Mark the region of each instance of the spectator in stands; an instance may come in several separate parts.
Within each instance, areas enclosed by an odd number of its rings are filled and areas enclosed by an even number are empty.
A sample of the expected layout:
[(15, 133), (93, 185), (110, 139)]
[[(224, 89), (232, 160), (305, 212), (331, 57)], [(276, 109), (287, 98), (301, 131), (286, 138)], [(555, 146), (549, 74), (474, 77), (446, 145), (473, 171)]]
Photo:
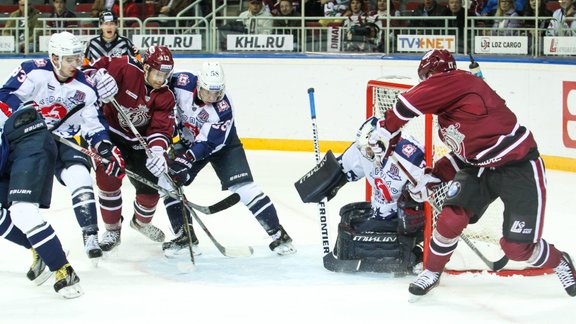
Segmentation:
[[(346, 14), (348, 10), (348, 0), (323, 0), (324, 12), (324, 17), (340, 17)], [(318, 21), (321, 25), (325, 27), (332, 23), (339, 23), (343, 21), (343, 19), (322, 19)]]
[[(526, 6), (523, 12), (522, 16), (528, 18), (524, 20), (524, 28), (532, 28), (527, 31), (529, 35), (528, 42), (529, 51), (528, 54), (535, 55), (534, 48), (535, 38), (544, 36), (550, 22), (547, 18), (552, 16), (552, 12), (548, 10), (544, 1), (542, 0), (529, 0), (529, 5)], [(532, 29), (536, 26), (536, 22), (535, 18), (531, 19), (531, 17), (536, 17), (537, 14), (539, 18), (544, 18), (544, 20), (539, 20), (538, 27), (541, 31), (536, 32)]]
[(278, 14), (275, 16), (279, 18), (283, 17), (287, 19), (277, 19), (273, 20), (273, 26), (276, 27), (275, 32), (277, 34), (293, 34), (294, 51), (298, 51), (299, 45), (298, 39), (299, 32), (298, 28), (301, 27), (301, 20), (299, 19), (301, 15), (298, 11), (296, 11), (291, 0), (279, 0), (278, 7)]
[(512, 29), (521, 27), (523, 21), (515, 19), (504, 19), (507, 17), (517, 17), (519, 16), (514, 7), (514, 0), (498, 0), (498, 8), (494, 16), (495, 20), (494, 21), (493, 28), (497, 30), (492, 33), (492, 35), (507, 36), (518, 36), (520, 32)]
[(576, 5), (573, 0), (559, 0), (560, 8), (554, 11), (552, 15), (552, 19), (548, 27), (547, 34), (551, 36), (576, 36)]
[(129, 39), (118, 34), (118, 20), (116, 14), (108, 10), (100, 12), (99, 23), (101, 31), (100, 35), (93, 38), (88, 42), (84, 57), (84, 64), (86, 65), (91, 62), (93, 62), (103, 56), (107, 56), (112, 57), (126, 55), (133, 56), (140, 60), (142, 60), (137, 49)]
[(325, 2), (328, 0), (305, 0), (304, 9), (304, 15), (307, 17), (319, 17), (324, 16), (324, 12), (323, 8), (324, 4), (321, 2)]
[[(387, 26), (387, 18), (392, 12), (392, 16), (396, 16), (396, 17), (401, 15), (400, 10), (398, 10), (394, 7), (394, 3), (390, 2), (392, 6), (392, 10), (389, 11), (387, 5), (387, 0), (377, 0), (376, 5), (376, 10), (369, 12), (369, 22), (373, 22), (381, 29), (380, 46), (375, 50), (379, 52), (384, 52), (385, 48), (386, 41), (390, 42), (390, 49), (394, 48), (396, 34), (398, 34), (398, 30), (391, 30), (387, 37), (385, 33), (385, 29)], [(401, 23), (399, 20), (390, 20), (390, 27), (400, 27)]]
[(362, 0), (351, 0), (349, 4), (349, 10), (344, 14), (349, 18), (345, 20), (343, 24), (344, 28), (349, 29), (353, 26), (357, 26), (361, 25), (366, 22), (367, 18), (367, 14), (364, 12), (363, 7), (364, 4)]
[(115, 2), (115, 0), (94, 0), (94, 3), (92, 7), (92, 17), (97, 18), (99, 17), (101, 12), (105, 10), (112, 10), (112, 8)]
[[(465, 29), (464, 31), (465, 17), (465, 11), (462, 5), (462, 0), (448, 0), (448, 8), (450, 12), (450, 15), (457, 18), (454, 20), (449, 20), (448, 23), (449, 27), (455, 28), (457, 29), (457, 46), (459, 54), (464, 52), (464, 37)], [(450, 31), (450, 34), (456, 35), (453, 31)]]
[[(498, 0), (487, 0), (485, 3), (483, 8), (481, 12), (481, 15), (486, 16), (494, 16), (496, 11), (498, 8)], [(514, 0), (515, 5), (514, 7), (516, 11), (520, 14), (525, 9), (527, 0)]]
[[(4, 36), (17, 36), (16, 42), (18, 45), (18, 50), (23, 53), (26, 46), (24, 29), (25, 23), (24, 19), (20, 19), (18, 20), (11, 20), (6, 22), (3, 33)], [(28, 31), (29, 40), (28, 47), (29, 51), (34, 51), (33, 44), (34, 28), (41, 28), (42, 26), (38, 19), (41, 15), (41, 12), (29, 5), (27, 13), (28, 17)], [(13, 12), (8, 16), (11, 18), (18, 18), (25, 17), (24, 11), (25, 11), (26, 0), (18, 0), (18, 9)]]
[(271, 13), (265, 8), (264, 8), (262, 0), (250, 0), (246, 11), (240, 13), (238, 21), (242, 22), (247, 32), (251, 34), (272, 34), (273, 21), (270, 19), (266, 19), (266, 17), (272, 17)]
[[(66, 0), (53, 0), (54, 9), (50, 17), (51, 18), (57, 18), (61, 19), (66, 18), (76, 18), (76, 14), (75, 14), (66, 7)], [(74, 20), (56, 20), (52, 21), (48, 21), (48, 26), (51, 27), (50, 33), (57, 33), (65, 31), (72, 32), (71, 28), (78, 27), (78, 21)]]
[[(436, 4), (438, 3), (434, 0), (423, 0), (423, 3), (418, 6), (414, 11), (414, 16), (434, 17), (449, 16), (451, 15), (447, 7)], [(427, 19), (423, 19), (421, 20), (413, 20), (410, 24), (411, 27), (419, 27), (423, 28), (438, 27), (445, 27), (446, 25), (445, 21), (438, 19), (431, 20)], [(429, 31), (425, 34), (437, 34), (443, 32), (437, 31)]]
[[(192, 4), (193, 0), (160, 0), (156, 2), (156, 10), (159, 17), (175, 17), (181, 12), (185, 9), (191, 4)], [(174, 20), (159, 20), (160, 24), (163, 26), (175, 26), (176, 24)], [(186, 12), (182, 14), (188, 16), (195, 16), (194, 8), (189, 8), (191, 9)], [(202, 10), (205, 11), (207, 6), (201, 6)]]
[(116, 1), (112, 7), (112, 11), (118, 16), (121, 16), (120, 13), (120, 6), (119, 1), (123, 1), (123, 14), (122, 16), (125, 18), (139, 18), (140, 16), (139, 8), (137, 4), (132, 0), (116, 0)]

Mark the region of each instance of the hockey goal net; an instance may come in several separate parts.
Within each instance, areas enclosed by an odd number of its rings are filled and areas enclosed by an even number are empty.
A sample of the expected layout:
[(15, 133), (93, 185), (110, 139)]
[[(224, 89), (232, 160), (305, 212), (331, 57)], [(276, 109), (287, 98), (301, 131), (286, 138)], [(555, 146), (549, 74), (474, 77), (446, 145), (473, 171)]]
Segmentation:
[[(501, 233), (503, 206), (500, 200), (496, 200), (477, 223), (469, 225), (463, 233), (476, 248), (489, 260), (496, 261), (505, 256), (499, 245)], [(417, 84), (417, 80), (399, 77), (389, 77), (378, 80), (368, 81), (366, 97), (366, 117), (375, 116), (381, 119), (384, 115), (385, 111), (392, 108), (398, 94), (406, 91)], [(425, 115), (413, 119), (402, 128), (402, 135), (410, 135), (420, 142), (425, 148), (426, 164), (433, 167), (433, 163), (450, 151), (441, 141), (438, 136), (436, 117), (431, 115)], [(462, 239), (446, 267), (446, 270), (455, 273), (479, 271), (491, 271), (486, 265)], [(530, 268), (527, 263), (509, 261), (504, 269), (497, 273), (501, 275), (521, 274), (526, 275), (537, 275), (550, 271)], [(439, 212), (434, 210), (428, 202), (425, 206), (427, 221), (425, 229), (425, 237), (424, 246), (427, 246)], [(431, 202), (441, 208), (449, 183), (443, 183), (436, 189)], [(366, 185), (366, 199), (369, 200), (371, 195), (371, 187)], [(427, 252), (425, 248), (425, 259)]]

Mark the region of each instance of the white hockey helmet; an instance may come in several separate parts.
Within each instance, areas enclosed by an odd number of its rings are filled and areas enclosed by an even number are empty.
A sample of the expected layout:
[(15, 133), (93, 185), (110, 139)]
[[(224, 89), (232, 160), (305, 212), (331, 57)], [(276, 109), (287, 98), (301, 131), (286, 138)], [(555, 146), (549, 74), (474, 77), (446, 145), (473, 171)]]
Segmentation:
[(49, 42), (49, 47), (48, 51), (50, 56), (55, 55), (59, 57), (66, 56), (83, 55), (83, 45), (76, 36), (69, 32), (64, 32), (56, 33), (51, 36)]
[[(198, 94), (199, 98), (203, 101), (207, 103), (215, 102), (219, 101), (223, 99), (225, 94), (225, 82), (223, 70), (218, 62), (205, 62), (202, 67), (201, 71), (197, 78)], [(200, 91), (203, 89), (205, 91)]]
[(374, 161), (375, 155), (370, 146), (368, 142), (372, 135), (376, 129), (378, 121), (378, 118), (372, 116), (365, 121), (361, 126), (357, 132), (356, 138), (355, 142), (356, 146), (364, 157), (370, 161)]

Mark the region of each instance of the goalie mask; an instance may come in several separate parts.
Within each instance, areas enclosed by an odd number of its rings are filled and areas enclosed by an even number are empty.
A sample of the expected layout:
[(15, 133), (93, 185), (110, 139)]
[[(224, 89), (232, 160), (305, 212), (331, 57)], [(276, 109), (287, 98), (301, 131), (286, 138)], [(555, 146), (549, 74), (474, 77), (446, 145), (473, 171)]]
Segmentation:
[(83, 46), (76, 36), (75, 36), (69, 32), (54, 33), (50, 38), (48, 48), (49, 58), (54, 66), (54, 71), (59, 77), (63, 79), (62, 81), (75, 75), (77, 69), (81, 66), (83, 59)]
[(422, 58), (420, 64), (418, 68), (418, 73), (420, 80), (425, 81), (431, 74), (439, 72), (446, 72), (451, 71), (457, 69), (456, 62), (454, 58), (448, 50), (444, 49), (434, 49), (428, 51)]
[(370, 138), (376, 129), (378, 121), (378, 118), (373, 116), (366, 120), (359, 129), (356, 136), (356, 146), (364, 157), (370, 161), (375, 161), (375, 155), (370, 146), (368, 142)]
[(223, 70), (218, 62), (205, 62), (202, 67), (201, 73), (198, 76), (197, 82), (198, 92), (198, 97), (205, 103), (212, 103), (217, 102), (223, 99), (225, 94), (225, 83)]

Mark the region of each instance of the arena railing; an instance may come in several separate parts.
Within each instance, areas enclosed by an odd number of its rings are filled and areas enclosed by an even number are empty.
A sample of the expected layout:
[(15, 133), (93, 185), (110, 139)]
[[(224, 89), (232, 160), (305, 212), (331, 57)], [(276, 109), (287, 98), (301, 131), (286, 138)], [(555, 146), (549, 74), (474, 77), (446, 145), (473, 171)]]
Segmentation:
[[(202, 17), (150, 17), (143, 21), (137, 18), (124, 18), (120, 34), (131, 38), (138, 47), (144, 48), (152, 44), (163, 44), (172, 47), (175, 52), (201, 53), (234, 52), (303, 53), (311, 52), (332, 53), (394, 54), (423, 52), (430, 46), (440, 47), (447, 46), (454, 52), (462, 54), (473, 53), (477, 55), (491, 54), (539, 57), (544, 56), (556, 56), (573, 59), (576, 54), (576, 36), (551, 36), (551, 30), (536, 27), (528, 28), (524, 27), (505, 30), (494, 29), (492, 25), (495, 17), (467, 17), (463, 35), (454, 27), (448, 27), (454, 17), (421, 17), (409, 16), (387, 17), (384, 21), (384, 26), (378, 32), (380, 37), (375, 40), (369, 36), (370, 30), (356, 30), (357, 34), (343, 28), (342, 23), (346, 18), (341, 18), (326, 24), (321, 23), (328, 17), (297, 17), (291, 18), (277, 17), (253, 18), (256, 25), (261, 20), (288, 20), (297, 22), (294, 27), (275, 27), (264, 33), (246, 31), (236, 16), (220, 16), (213, 13), (210, 19)], [(34, 28), (32, 39), (25, 43), (33, 45), (24, 49), (23, 53), (42, 53), (46, 51), (47, 37), (56, 30), (48, 25), (48, 21), (77, 21), (77, 27), (66, 28), (84, 41), (99, 34), (98, 21), (94, 18), (58, 19), (40, 18), (41, 27)], [(17, 45), (10, 48), (10, 42), (3, 36), (0, 40), (0, 51), (4, 54), (16, 54), (20, 53)], [(541, 22), (548, 22), (552, 18), (505, 17), (512, 20), (534, 21), (534, 26), (539, 26)], [(4, 28), (3, 33), (13, 37), (29, 36), (17, 27)], [(410, 27), (413, 21), (436, 21), (441, 27)], [(12, 20), (17, 23), (24, 18), (0, 18), (0, 25)], [(223, 14), (225, 7), (219, 6), (215, 11)]]

